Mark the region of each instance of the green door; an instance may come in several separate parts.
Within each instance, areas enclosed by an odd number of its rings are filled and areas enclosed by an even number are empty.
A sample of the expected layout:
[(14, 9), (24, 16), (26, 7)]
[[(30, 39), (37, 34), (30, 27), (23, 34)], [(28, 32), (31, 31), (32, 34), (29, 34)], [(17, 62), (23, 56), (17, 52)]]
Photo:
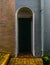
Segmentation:
[(19, 53), (31, 53), (31, 20), (33, 19), (29, 18), (18, 18), (18, 45), (19, 51), (18, 49)]

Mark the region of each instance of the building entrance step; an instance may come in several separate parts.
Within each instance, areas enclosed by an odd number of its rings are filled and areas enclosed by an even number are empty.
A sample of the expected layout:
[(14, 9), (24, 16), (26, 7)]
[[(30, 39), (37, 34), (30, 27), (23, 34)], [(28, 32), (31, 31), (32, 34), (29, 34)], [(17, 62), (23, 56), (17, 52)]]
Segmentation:
[(9, 65), (43, 65), (43, 61), (42, 58), (11, 58)]

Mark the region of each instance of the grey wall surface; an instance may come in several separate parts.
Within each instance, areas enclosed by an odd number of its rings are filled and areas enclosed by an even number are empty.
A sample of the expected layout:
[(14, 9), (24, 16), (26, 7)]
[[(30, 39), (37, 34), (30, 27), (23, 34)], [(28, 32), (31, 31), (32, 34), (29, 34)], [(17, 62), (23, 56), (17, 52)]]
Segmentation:
[(48, 53), (46, 54), (50, 54), (50, 0), (45, 0), (44, 5), (45, 6), (44, 11), (44, 46), (45, 54)]
[(19, 8), (23, 7), (27, 7), (32, 9), (33, 12), (35, 12), (35, 44), (36, 56), (40, 56), (41, 55), (40, 50), (41, 52), (41, 18), (40, 5), (40, 0), (16, 0), (16, 10)]

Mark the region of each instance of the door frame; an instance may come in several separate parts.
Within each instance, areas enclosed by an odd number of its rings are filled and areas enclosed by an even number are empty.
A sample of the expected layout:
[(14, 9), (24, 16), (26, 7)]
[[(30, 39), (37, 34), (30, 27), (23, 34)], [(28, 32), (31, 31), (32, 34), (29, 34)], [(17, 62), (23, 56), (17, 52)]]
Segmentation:
[[(18, 17), (17, 16), (20, 9), (23, 8), (22, 6), (21, 8), (17, 9), (15, 15), (15, 43), (16, 41), (15, 46), (15, 57), (17, 57), (18, 53)], [(33, 14), (32, 19), (31, 28), (32, 32), (31, 37), (32, 38), (32, 42), (31, 46), (32, 50), (31, 50), (34, 57), (35, 55), (35, 13), (33, 11), (32, 14), (33, 12), (32, 16)], [(31, 11), (33, 10), (29, 8)], [(28, 8), (27, 6), (26, 8)]]

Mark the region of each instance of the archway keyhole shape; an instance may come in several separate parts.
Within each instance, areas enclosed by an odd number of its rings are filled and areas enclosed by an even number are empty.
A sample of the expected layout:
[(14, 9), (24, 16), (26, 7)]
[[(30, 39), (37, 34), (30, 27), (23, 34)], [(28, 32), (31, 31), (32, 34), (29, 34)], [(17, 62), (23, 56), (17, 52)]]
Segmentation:
[[(16, 35), (15, 35), (15, 39), (16, 39), (16, 45), (15, 45), (16, 47), (15, 47), (15, 57), (17, 57), (18, 54), (19, 52), (19, 49), (21, 46), (20, 46), (21, 44), (18, 44), (23, 42), (23, 45), (25, 41), (29, 44), (29, 42), (31, 42), (31, 46), (30, 48), (33, 55), (33, 56), (35, 56), (35, 31), (34, 30), (35, 30), (35, 13), (34, 12), (32, 12), (32, 10), (29, 8), (28, 7), (23, 7), (17, 10), (15, 15), (15, 33)], [(22, 27), (22, 25), (25, 26), (24, 28), (27, 27), (27, 29), (29, 29), (29, 32), (27, 31), (28, 33), (27, 33), (24, 31), (25, 32), (24, 34), (22, 34), (23, 32), (21, 32), (19, 33), (20, 30), (22, 31), (22, 30), (25, 30), (22, 28), (19, 27), (19, 23), (21, 27)], [(25, 41), (23, 41), (23, 39), (25, 39)], [(31, 36), (30, 38), (29, 36)], [(29, 49), (29, 47), (27, 49)], [(19, 19), (20, 19), (20, 22)], [(19, 36), (22, 35), (22, 36)], [(25, 20), (23, 21), (23, 20)], [(25, 25), (26, 24), (26, 26)], [(30, 29), (30, 28), (32, 28)], [(24, 36), (24, 35), (26, 35)], [(27, 35), (29, 35), (27, 36)], [(22, 37), (24, 37), (22, 38)], [(24, 51), (26, 51), (24, 50)], [(22, 22), (21, 22), (22, 21)], [(25, 21), (25, 22), (24, 22)], [(28, 22), (29, 21), (29, 22)], [(24, 23), (24, 24), (23, 24)], [(29, 24), (28, 23), (29, 23)], [(27, 24), (28, 24), (28, 25)], [(30, 31), (31, 31), (31, 32)], [(30, 32), (30, 33), (29, 33)], [(25, 34), (26, 33), (26, 34)], [(21, 37), (21, 38), (20, 37)], [(19, 39), (20, 38), (20, 39)], [(26, 39), (27, 38), (27, 39)], [(28, 39), (29, 39), (29, 40)], [(30, 39), (31, 39), (31, 40)], [(22, 41), (21, 40), (22, 40)], [(27, 41), (26, 40), (27, 40)], [(30, 41), (29, 40), (30, 40)], [(24, 49), (24, 48), (23, 48)], [(20, 50), (21, 51), (21, 50)]]

